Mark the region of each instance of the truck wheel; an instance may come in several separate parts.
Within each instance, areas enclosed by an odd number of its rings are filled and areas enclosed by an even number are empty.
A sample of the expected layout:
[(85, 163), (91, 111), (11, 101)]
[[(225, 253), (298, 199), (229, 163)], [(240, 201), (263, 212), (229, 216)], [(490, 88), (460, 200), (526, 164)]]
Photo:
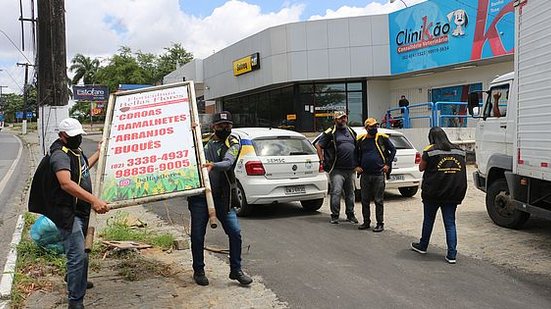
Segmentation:
[(245, 217), (251, 214), (253, 209), (253, 206), (247, 203), (246, 198), (246, 196), (242, 186), (239, 182), (237, 185), (237, 191), (236, 191), (238, 202), (236, 206), (237, 207), (234, 207), (236, 214), (240, 217)]
[(402, 187), (398, 188), (399, 191), (403, 197), (411, 197), (415, 195), (418, 191), (418, 186), (413, 186), (411, 187)]
[(322, 207), (324, 200), (323, 198), (319, 199), (311, 200), (306, 200), (300, 201), (300, 202), (302, 206), (305, 211), (316, 211), (320, 209)]
[(504, 227), (518, 229), (529, 219), (530, 214), (519, 210), (514, 207), (514, 204), (510, 196), (506, 180), (502, 178), (493, 182), (488, 188), (486, 198), (486, 205), (487, 211), (490, 217), (494, 222), (496, 224)]

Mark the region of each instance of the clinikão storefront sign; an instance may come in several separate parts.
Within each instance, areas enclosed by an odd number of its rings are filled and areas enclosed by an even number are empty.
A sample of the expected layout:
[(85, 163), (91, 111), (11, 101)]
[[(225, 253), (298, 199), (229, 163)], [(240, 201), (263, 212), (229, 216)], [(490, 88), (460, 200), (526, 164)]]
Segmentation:
[(389, 15), (389, 22), (391, 73), (395, 74), (404, 73), (500, 56), (513, 53), (514, 43), (514, 17), (513, 0), (435, 0), (421, 3), (393, 13)]

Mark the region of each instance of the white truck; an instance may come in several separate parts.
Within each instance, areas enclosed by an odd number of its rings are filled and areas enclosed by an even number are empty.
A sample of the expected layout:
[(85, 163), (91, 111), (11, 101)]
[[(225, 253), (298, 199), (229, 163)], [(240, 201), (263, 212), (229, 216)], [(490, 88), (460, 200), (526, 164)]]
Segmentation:
[[(551, 0), (516, 0), (515, 5), (515, 26), (516, 30), (514, 72), (496, 78), (485, 93), (487, 97), (479, 116), (476, 134), (476, 157), (478, 169), (474, 174), (475, 186), (486, 193), (486, 206), (488, 214), (497, 225), (512, 228), (520, 228), (527, 220), (531, 214), (551, 220), (551, 27), (549, 19), (551, 12)], [(472, 115), (479, 102), (479, 93), (471, 93), (469, 97), (469, 109)]]

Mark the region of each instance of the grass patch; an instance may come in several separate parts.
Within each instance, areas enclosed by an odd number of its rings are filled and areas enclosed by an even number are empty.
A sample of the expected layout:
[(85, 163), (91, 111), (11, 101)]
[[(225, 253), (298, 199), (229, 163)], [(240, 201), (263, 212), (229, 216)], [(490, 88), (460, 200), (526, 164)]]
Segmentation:
[(174, 238), (171, 234), (165, 233), (160, 234), (152, 232), (146, 228), (134, 228), (129, 226), (127, 222), (128, 214), (123, 212), (119, 212), (112, 218), (108, 220), (107, 227), (100, 232), (99, 235), (103, 240), (120, 241), (133, 241), (140, 242), (161, 248), (163, 250), (171, 249), (173, 244)]
[(154, 262), (144, 258), (137, 253), (132, 251), (124, 251), (119, 253), (118, 259), (121, 261), (112, 268), (117, 270), (118, 274), (126, 280), (131, 281), (138, 281), (155, 277), (171, 277), (174, 273), (173, 269), (168, 265), (156, 262)]
[(36, 220), (37, 216), (30, 213), (24, 213), (24, 219), (25, 225), (23, 231), (21, 241), (17, 248), (18, 258), (17, 256), (16, 268), (11, 296), (11, 304), (12, 308), (22, 308), (26, 297), (36, 290), (51, 290), (52, 284), (48, 277), (55, 276), (63, 276), (65, 273), (65, 257), (56, 253), (37, 246), (30, 237), (29, 232), (30, 228)]

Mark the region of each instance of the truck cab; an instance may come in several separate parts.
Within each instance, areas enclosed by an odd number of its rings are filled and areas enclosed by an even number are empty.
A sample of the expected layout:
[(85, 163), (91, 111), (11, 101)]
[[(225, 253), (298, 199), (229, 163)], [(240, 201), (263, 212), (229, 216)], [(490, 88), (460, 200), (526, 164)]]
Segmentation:
[[(477, 142), (475, 148), (478, 170), (475, 174), (475, 184), (478, 189), (486, 192), (489, 184), (497, 177), (503, 177), (503, 172), (512, 170), (513, 155), (512, 151), (514, 124), (513, 114), (514, 105), (512, 92), (514, 91), (514, 73), (512, 72), (498, 77), (492, 81), (488, 90), (483, 92), (483, 97), (484, 103), (479, 111), (479, 115), (480, 119), (476, 129), (476, 134)], [(470, 103), (478, 106), (478, 103), (472, 102)]]

